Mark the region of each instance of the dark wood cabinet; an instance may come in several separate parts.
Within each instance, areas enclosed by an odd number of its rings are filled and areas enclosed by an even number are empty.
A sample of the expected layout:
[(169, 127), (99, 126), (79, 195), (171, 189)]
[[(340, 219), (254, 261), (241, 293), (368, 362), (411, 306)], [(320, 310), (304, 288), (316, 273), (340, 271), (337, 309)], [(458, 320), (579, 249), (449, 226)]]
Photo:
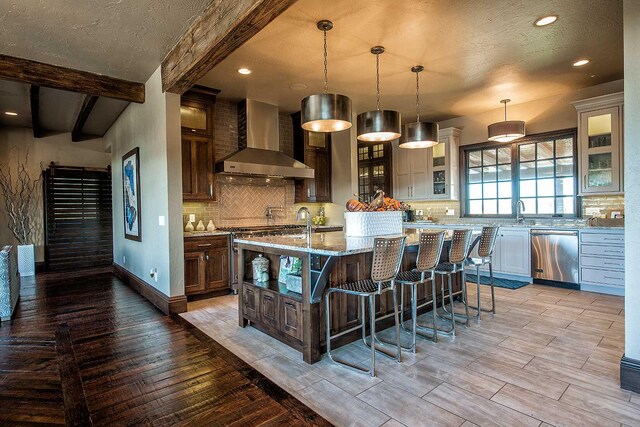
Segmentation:
[(294, 130), (294, 158), (299, 161), (314, 169), (314, 179), (297, 180), (295, 187), (295, 203), (314, 202), (332, 202), (331, 179), (331, 133), (318, 133), (305, 131), (301, 127), (300, 112), (292, 114), (292, 119)]
[(286, 334), (298, 340), (302, 340), (302, 308), (301, 303), (293, 299), (285, 297), (280, 297), (281, 302), (280, 307), (280, 329)]
[(228, 247), (211, 249), (205, 252), (206, 272), (206, 288), (213, 290), (221, 290), (229, 288), (229, 251)]
[(185, 238), (184, 248), (185, 250), (184, 258), (185, 262), (185, 295), (210, 294), (215, 294), (220, 295), (228, 293), (230, 289), (229, 250), (229, 240), (228, 236), (212, 236), (210, 237), (189, 237)]
[(262, 288), (260, 299), (260, 320), (265, 324), (279, 330), (279, 297), (277, 293)]
[(189, 253), (185, 253), (184, 261), (185, 281), (185, 294), (201, 293), (205, 288), (205, 256), (204, 252), (191, 252)]
[(196, 88), (184, 94), (181, 99), (182, 151), (182, 169), (183, 201), (204, 201), (215, 200), (214, 152), (213, 148), (214, 144), (213, 140), (214, 134), (213, 115), (217, 91), (200, 88)]
[(200, 137), (182, 134), (182, 172), (183, 200), (188, 201), (198, 201), (215, 200), (213, 162), (213, 143), (210, 138)]
[(259, 309), (260, 305), (260, 291), (255, 288), (247, 286), (245, 288), (242, 296), (243, 300), (243, 312), (245, 316), (251, 320), (256, 321), (260, 320), (260, 313)]

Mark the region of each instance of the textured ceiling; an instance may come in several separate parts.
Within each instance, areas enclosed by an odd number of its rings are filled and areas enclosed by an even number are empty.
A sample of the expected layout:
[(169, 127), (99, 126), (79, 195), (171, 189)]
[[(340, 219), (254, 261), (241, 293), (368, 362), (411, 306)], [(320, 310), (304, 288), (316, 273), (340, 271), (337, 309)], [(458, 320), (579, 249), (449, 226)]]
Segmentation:
[[(406, 118), (415, 118), (415, 77), (410, 71), (411, 65), (422, 64), (426, 69), (421, 75), (421, 113), (426, 118), (438, 120), (478, 113), (501, 107), (498, 100), (509, 97), (516, 104), (622, 78), (623, 68), (622, 0), (369, 0), (300, 0), (206, 75), (200, 84), (221, 89), (221, 97), (239, 99), (247, 97), (279, 105), (283, 111), (298, 111), (301, 98), (322, 91), (322, 34), (314, 25), (321, 18), (331, 19), (336, 26), (328, 34), (329, 56), (329, 91), (347, 94), (354, 100), (354, 109), (359, 112), (375, 108), (375, 57), (368, 52), (373, 45), (383, 45), (387, 51), (380, 57), (382, 107), (400, 110)], [(537, 17), (558, 13), (560, 20), (549, 26), (539, 29), (532, 24)], [(571, 65), (579, 57), (589, 57), (593, 61), (585, 67), (576, 68)], [(248, 67), (254, 72), (246, 77), (236, 73), (239, 67)], [(289, 86), (300, 83), (307, 85), (307, 89), (295, 91)]]
[(0, 53), (70, 68), (93, 72), (144, 83), (158, 66), (165, 55), (192, 21), (209, 4), (209, 0), (8, 0), (0, 0)]

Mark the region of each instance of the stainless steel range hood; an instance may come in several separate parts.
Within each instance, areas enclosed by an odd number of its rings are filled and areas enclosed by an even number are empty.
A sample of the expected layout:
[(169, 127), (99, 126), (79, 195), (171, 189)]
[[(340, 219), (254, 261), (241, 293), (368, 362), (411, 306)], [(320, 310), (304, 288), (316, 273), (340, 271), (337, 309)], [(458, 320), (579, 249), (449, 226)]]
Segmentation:
[(239, 151), (215, 163), (215, 172), (222, 174), (263, 176), (289, 178), (314, 178), (314, 170), (302, 163), (284, 154), (279, 151), (279, 126), (278, 107), (273, 105), (247, 99), (238, 104), (238, 131)]

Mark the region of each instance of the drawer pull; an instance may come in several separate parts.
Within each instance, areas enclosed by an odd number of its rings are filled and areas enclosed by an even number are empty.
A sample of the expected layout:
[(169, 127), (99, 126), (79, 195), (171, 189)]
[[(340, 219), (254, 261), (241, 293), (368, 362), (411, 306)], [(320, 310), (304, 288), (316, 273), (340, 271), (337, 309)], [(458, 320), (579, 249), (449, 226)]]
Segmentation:
[(620, 278), (616, 277), (604, 276), (605, 279), (615, 280), (619, 280), (617, 281), (621, 280)]
[(213, 245), (210, 243), (206, 244), (198, 244), (197, 247), (209, 247)]
[(608, 262), (604, 262), (604, 265), (608, 265), (621, 266), (625, 264), (622, 263), (618, 263)]

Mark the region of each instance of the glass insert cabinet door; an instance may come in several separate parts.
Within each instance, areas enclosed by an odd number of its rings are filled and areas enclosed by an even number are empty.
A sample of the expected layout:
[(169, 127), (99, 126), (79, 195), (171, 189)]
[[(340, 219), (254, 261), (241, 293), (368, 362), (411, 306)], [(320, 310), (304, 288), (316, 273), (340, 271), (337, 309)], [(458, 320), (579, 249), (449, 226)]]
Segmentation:
[(620, 136), (619, 107), (613, 107), (582, 113), (580, 126), (581, 134), (581, 180), (580, 185), (582, 193), (601, 193), (621, 191), (620, 142)]

